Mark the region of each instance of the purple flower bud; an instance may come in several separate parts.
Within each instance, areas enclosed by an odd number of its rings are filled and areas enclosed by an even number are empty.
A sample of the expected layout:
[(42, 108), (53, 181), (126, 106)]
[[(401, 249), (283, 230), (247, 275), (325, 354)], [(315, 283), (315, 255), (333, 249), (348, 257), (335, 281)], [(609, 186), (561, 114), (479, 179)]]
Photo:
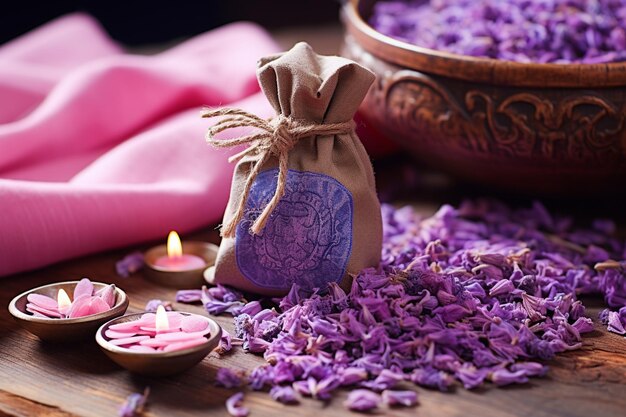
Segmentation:
[(243, 384), (242, 373), (241, 371), (234, 371), (228, 368), (219, 368), (216, 377), (215, 381), (216, 385), (221, 386), (228, 389), (239, 387)]
[(278, 402), (285, 404), (296, 404), (300, 402), (299, 398), (297, 394), (294, 389), (290, 386), (282, 386), (278, 385), (271, 388), (269, 393), (271, 398)]
[(503, 279), (499, 281), (490, 289), (489, 294), (492, 297), (509, 294), (516, 289), (511, 281), (507, 279)]
[(513, 372), (503, 368), (492, 372), (491, 377), (491, 381), (497, 385), (501, 386), (516, 383), (524, 383), (528, 381), (525, 370), (520, 370)]
[(622, 335), (626, 334), (625, 326), (622, 322), (618, 313), (614, 311), (608, 312), (608, 317), (607, 322), (609, 331), (615, 333)]
[(382, 402), (390, 406), (402, 406), (409, 407), (417, 405), (418, 399), (417, 392), (408, 390), (402, 391), (398, 391), (386, 390), (382, 392)]
[(251, 316), (253, 316), (262, 310), (261, 304), (257, 301), (251, 301), (246, 304), (239, 310), (239, 314), (247, 314)]
[(125, 402), (119, 410), (118, 415), (121, 417), (133, 417), (137, 416), (142, 413), (147, 403), (147, 399), (150, 392), (150, 388), (146, 387), (143, 393), (134, 393), (128, 396)]
[(153, 299), (148, 301), (145, 307), (145, 311), (148, 312), (156, 312), (158, 306), (162, 305), (165, 309), (167, 311), (173, 311), (172, 303), (168, 301), (164, 301), (157, 299)]
[(144, 265), (144, 257), (143, 253), (139, 252), (134, 252), (127, 255), (122, 259), (116, 263), (116, 271), (119, 276), (126, 278), (142, 269)]
[(226, 401), (226, 407), (229, 414), (234, 417), (245, 417), (249, 415), (249, 409), (243, 406), (244, 392), (239, 392), (229, 397)]
[(369, 390), (362, 389), (358, 389), (350, 392), (344, 404), (347, 408), (353, 411), (361, 411), (361, 412), (374, 410), (374, 409), (378, 408), (382, 401), (381, 396)]
[(218, 347), (216, 350), (221, 356), (232, 349), (232, 338), (230, 333), (224, 329), (222, 329), (222, 333)]
[(354, 367), (343, 368), (343, 369), (339, 376), (340, 381), (342, 386), (353, 385), (357, 383), (361, 382), (367, 379), (368, 375), (367, 371), (363, 369)]
[(202, 290), (179, 290), (176, 294), (176, 302), (185, 303), (191, 303), (200, 302), (202, 298)]

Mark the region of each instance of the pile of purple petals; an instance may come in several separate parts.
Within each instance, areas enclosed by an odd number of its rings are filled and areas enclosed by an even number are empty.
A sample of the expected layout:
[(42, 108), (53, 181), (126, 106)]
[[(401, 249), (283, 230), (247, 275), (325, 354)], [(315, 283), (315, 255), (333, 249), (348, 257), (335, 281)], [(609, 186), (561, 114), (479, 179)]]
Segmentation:
[(460, 0), (392, 0), (376, 2), (370, 22), (377, 31), (394, 38), (420, 46), (458, 54), (521, 62), (556, 63), (600, 63), (626, 61), (626, 0)]
[[(326, 291), (308, 292), (295, 287), (278, 302), (279, 308), (264, 308), (257, 302), (226, 307), (235, 315), (236, 337), (242, 340), (244, 349), (262, 354), (267, 362), (247, 375), (251, 389), (271, 387), (273, 392), (286, 391), (292, 401), (294, 394), (328, 400), (335, 389), (346, 386), (357, 387), (360, 394), (349, 397), (346, 407), (363, 411), (379, 405), (379, 397), (368, 392), (383, 392), (385, 397), (415, 403), (406, 391), (393, 391), (402, 383), (410, 382), (444, 391), (459, 383), (469, 390), (488, 382), (499, 385), (527, 382), (530, 377), (544, 375), (547, 369), (542, 363), (558, 353), (579, 348), (582, 334), (594, 330), (577, 295), (583, 293), (602, 293), (610, 309), (602, 313), (611, 330), (622, 334), (626, 320), (626, 244), (613, 237), (615, 227), (613, 222), (598, 220), (587, 230), (573, 229), (571, 219), (554, 217), (539, 202), (526, 209), (512, 209), (493, 200), (464, 201), (458, 209), (445, 204), (433, 217), (421, 218), (409, 207), (398, 209), (383, 205), (384, 239), (381, 266), (377, 269), (366, 269), (356, 276), (348, 293), (333, 283)], [(235, 299), (238, 293), (218, 286), (214, 291), (221, 298)], [(212, 310), (214, 301), (206, 293), (204, 297)], [(194, 294), (198, 301), (202, 295), (200, 291)]]

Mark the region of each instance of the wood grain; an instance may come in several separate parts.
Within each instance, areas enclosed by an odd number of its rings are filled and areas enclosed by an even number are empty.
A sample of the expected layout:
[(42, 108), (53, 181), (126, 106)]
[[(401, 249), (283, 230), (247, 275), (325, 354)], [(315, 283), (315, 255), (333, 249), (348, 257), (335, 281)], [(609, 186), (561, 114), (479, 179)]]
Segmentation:
[[(150, 385), (152, 391), (146, 416), (227, 416), (223, 401), (234, 392), (213, 386), (214, 375), (219, 367), (229, 367), (248, 371), (264, 362), (262, 358), (235, 348), (231, 354), (222, 357), (212, 354), (192, 370), (177, 376), (165, 378), (148, 378), (131, 375), (108, 360), (93, 341), (75, 346), (45, 344), (17, 326), (3, 307), (0, 314), (0, 415), (17, 416), (35, 415), (54, 416), (112, 416), (128, 395)], [(398, 416), (486, 416), (512, 417), (517, 416), (549, 417), (558, 416), (623, 416), (626, 409), (626, 338), (606, 332), (604, 327), (596, 322), (596, 331), (586, 336), (581, 350), (560, 355), (551, 363), (547, 377), (533, 380), (525, 386), (502, 388), (489, 387), (471, 392), (460, 388), (448, 393), (418, 388), (421, 404), (415, 409), (382, 409), (379, 415)], [(126, 279), (117, 277), (114, 272), (114, 263), (131, 249), (82, 258), (40, 270), (3, 279), (0, 303), (5, 307), (13, 296), (29, 288), (48, 282), (80, 278), (86, 275), (95, 280), (114, 283), (126, 291), (131, 301), (129, 312), (141, 311), (148, 299), (174, 300), (175, 290), (156, 286), (145, 280), (138, 274)], [(342, 405), (347, 392), (340, 392), (329, 404), (307, 399), (299, 406), (286, 406), (276, 403), (264, 392), (251, 392), (246, 395), (245, 402), (255, 416), (315, 416), (321, 413), (330, 417), (349, 414)], [(599, 298), (587, 298), (583, 300), (589, 307), (588, 314), (594, 319), (603, 304)], [(190, 238), (217, 241), (217, 233), (206, 231), (195, 234)], [(229, 331), (233, 329), (231, 317), (220, 316), (215, 319)], [(203, 314), (202, 307), (174, 304), (177, 309)]]

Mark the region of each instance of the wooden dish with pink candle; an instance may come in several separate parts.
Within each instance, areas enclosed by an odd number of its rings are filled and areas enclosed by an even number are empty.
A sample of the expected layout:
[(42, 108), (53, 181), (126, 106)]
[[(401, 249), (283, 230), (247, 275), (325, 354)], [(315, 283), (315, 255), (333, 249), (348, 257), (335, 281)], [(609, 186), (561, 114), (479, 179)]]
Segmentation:
[(25, 329), (43, 340), (53, 342), (69, 342), (92, 337), (100, 325), (113, 318), (123, 315), (128, 307), (129, 301), (125, 292), (114, 285), (91, 281), (85, 278), (80, 281), (71, 281), (49, 284), (29, 290), (15, 297), (10, 303), (8, 309), (17, 322)]
[(183, 312), (167, 311), (160, 305), (156, 313), (141, 313), (127, 315), (110, 321), (101, 326), (96, 333), (96, 340), (105, 354), (116, 363), (134, 373), (156, 376), (168, 375), (183, 372), (203, 360), (219, 343), (222, 332), (221, 327), (213, 320), (204, 316)]
[(148, 250), (144, 255), (145, 268), (144, 273), (145, 278), (160, 285), (180, 289), (188, 289), (197, 288), (204, 284), (203, 272), (215, 263), (218, 247), (214, 244), (206, 242), (192, 241), (182, 242), (175, 231), (170, 231), (166, 245), (159, 245)]

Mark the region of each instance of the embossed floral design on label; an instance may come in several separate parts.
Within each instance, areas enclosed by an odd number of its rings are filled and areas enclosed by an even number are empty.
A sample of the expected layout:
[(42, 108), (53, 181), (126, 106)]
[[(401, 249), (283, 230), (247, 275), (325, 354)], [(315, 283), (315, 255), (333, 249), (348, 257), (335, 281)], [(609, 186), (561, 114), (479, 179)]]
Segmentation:
[(274, 194), (277, 182), (278, 169), (271, 169), (260, 173), (252, 185), (246, 207), (246, 215), (236, 229), (236, 260), (241, 273), (252, 282), (261, 287), (279, 289), (289, 289), (293, 283), (309, 288), (324, 287), (327, 283), (340, 281), (345, 272), (352, 248), (353, 206), (351, 193), (334, 178), (323, 174), (288, 170), (285, 193), (262, 232), (255, 236), (249, 232), (250, 226)]

